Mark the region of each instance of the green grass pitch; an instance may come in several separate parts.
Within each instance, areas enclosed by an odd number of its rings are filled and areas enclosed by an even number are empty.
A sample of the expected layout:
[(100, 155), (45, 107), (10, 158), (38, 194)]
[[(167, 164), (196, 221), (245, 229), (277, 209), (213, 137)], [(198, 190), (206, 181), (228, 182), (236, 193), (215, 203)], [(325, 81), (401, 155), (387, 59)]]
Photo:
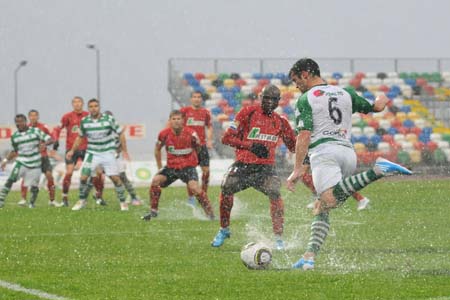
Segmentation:
[[(231, 227), (232, 237), (219, 249), (211, 248), (210, 242), (219, 228), (219, 221), (206, 221), (201, 212), (186, 205), (186, 189), (173, 187), (163, 190), (159, 217), (147, 223), (139, 219), (148, 208), (147, 189), (139, 189), (139, 193), (146, 201), (145, 207), (130, 207), (130, 212), (120, 212), (118, 203), (112, 190), (106, 190), (107, 207), (96, 207), (92, 200), (86, 210), (74, 212), (67, 208), (52, 208), (47, 206), (47, 192), (41, 192), (35, 209), (18, 207), (19, 194), (15, 192), (8, 196), (5, 208), (0, 210), (0, 280), (72, 299), (352, 299), (450, 299), (450, 182), (446, 180), (416, 180), (408, 181), (382, 181), (372, 184), (362, 192), (372, 200), (370, 210), (357, 212), (355, 201), (351, 198), (341, 207), (332, 212), (330, 234), (316, 262), (316, 269), (311, 272), (293, 271), (288, 267), (302, 255), (309, 236), (311, 213), (305, 207), (311, 195), (301, 186), (295, 194), (282, 190), (286, 208), (285, 229), (286, 252), (275, 252), (271, 270), (259, 271), (246, 270), (239, 257), (241, 247), (248, 242), (259, 240), (272, 242), (268, 200), (265, 196), (251, 189), (237, 194)], [(40, 299), (33, 296), (0, 287), (0, 299)], [(218, 215), (218, 187), (210, 187), (209, 194)], [(76, 201), (77, 191), (72, 191), (71, 204)]]

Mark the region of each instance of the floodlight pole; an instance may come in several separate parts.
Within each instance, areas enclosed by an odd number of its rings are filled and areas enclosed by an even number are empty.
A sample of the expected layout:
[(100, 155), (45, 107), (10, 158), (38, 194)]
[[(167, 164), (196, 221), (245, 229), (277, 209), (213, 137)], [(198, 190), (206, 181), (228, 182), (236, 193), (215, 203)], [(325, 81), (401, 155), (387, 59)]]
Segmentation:
[(26, 60), (22, 60), (17, 67), (14, 72), (14, 115), (17, 115), (18, 113), (18, 76), (19, 70), (23, 67), (27, 65), (27, 61)]
[(97, 91), (97, 100), (101, 101), (100, 100), (100, 51), (96, 46), (95, 44), (89, 44), (85, 46), (89, 49), (94, 50), (95, 50), (96, 54), (96, 73), (97, 81), (96, 85)]

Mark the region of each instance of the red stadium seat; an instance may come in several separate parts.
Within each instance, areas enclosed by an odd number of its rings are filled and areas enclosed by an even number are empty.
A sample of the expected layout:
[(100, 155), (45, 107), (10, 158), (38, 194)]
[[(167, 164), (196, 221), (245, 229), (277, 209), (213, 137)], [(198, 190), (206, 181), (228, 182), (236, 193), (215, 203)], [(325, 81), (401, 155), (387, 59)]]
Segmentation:
[(202, 73), (195, 73), (194, 77), (199, 81), (205, 78), (205, 75)]

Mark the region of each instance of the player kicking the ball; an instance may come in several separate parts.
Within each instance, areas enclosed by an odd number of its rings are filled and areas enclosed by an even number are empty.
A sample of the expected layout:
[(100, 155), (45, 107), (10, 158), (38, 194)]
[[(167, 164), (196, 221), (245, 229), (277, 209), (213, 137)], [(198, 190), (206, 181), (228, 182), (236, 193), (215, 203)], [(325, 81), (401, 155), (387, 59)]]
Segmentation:
[(268, 196), (270, 201), (270, 210), (275, 238), (275, 247), (280, 250), (284, 248), (282, 237), (284, 222), (284, 205), (280, 194), (281, 182), (275, 171), (275, 151), (280, 137), (292, 153), (295, 149), (295, 135), (287, 120), (274, 112), (280, 99), (280, 91), (275, 85), (267, 85), (261, 93), (261, 105), (254, 105), (243, 109), (237, 114), (233, 125), (228, 128), (222, 139), (222, 143), (236, 148), (236, 161), (229, 168), (221, 185), (220, 204), (220, 223), (221, 227), (211, 244), (214, 248), (222, 246), (225, 240), (230, 237), (230, 216), (234, 199), (233, 195), (250, 187), (254, 188)]
[[(188, 187), (200, 203), (209, 219), (214, 219), (214, 214), (209, 200), (205, 191), (201, 189), (198, 183), (198, 175), (196, 169), (198, 162), (196, 151), (200, 145), (200, 141), (196, 132), (192, 129), (183, 125), (183, 115), (179, 110), (175, 110), (170, 113), (169, 120), (170, 127), (163, 130), (159, 133), (157, 143), (155, 147), (155, 157), (159, 171), (153, 178), (150, 189), (150, 202), (151, 208), (150, 212), (141, 218), (147, 221), (154, 217), (158, 217), (158, 207), (161, 194), (161, 188), (165, 188), (178, 179), (180, 179), (189, 186)], [(161, 150), (164, 146), (167, 154), (167, 162), (166, 166), (162, 167)]]
[(80, 185), (79, 200), (71, 210), (80, 210), (86, 206), (89, 187), (88, 182), (89, 177), (95, 175), (99, 167), (101, 167), (114, 184), (117, 195), (120, 201), (120, 207), (122, 211), (128, 211), (128, 205), (125, 201), (125, 189), (119, 176), (119, 172), (115, 155), (117, 150), (116, 137), (117, 133), (121, 141), (122, 156), (128, 158), (127, 148), (123, 131), (112, 116), (100, 113), (100, 105), (98, 99), (91, 99), (88, 103), (89, 115), (83, 118), (80, 124), (79, 133), (73, 144), (72, 149), (67, 152), (66, 159), (70, 161), (85, 136), (87, 140), (87, 148), (85, 157), (83, 163), (80, 180)]
[(311, 234), (306, 251), (301, 259), (294, 264), (292, 268), (309, 270), (314, 268), (314, 260), (326, 238), (330, 227), (329, 216), (329, 211), (342, 203), (355, 192), (384, 176), (398, 173), (408, 175), (413, 174), (408, 169), (382, 158), (378, 158), (373, 169), (354, 175), (357, 160), (355, 152), (350, 141), (351, 123), (351, 117), (354, 112), (366, 113), (383, 111), (389, 100), (385, 95), (380, 96), (372, 103), (356, 94), (353, 90), (327, 84), (320, 76), (320, 70), (318, 65), (313, 59), (305, 58), (296, 62), (288, 74), (302, 93), (296, 104), (296, 126), (299, 133), (297, 137), (294, 170), (287, 180), (288, 188), (293, 191), (296, 182), (302, 178), (305, 168), (302, 167), (305, 157), (309, 153), (314, 184), (319, 198), (314, 209), (314, 216), (311, 226)]

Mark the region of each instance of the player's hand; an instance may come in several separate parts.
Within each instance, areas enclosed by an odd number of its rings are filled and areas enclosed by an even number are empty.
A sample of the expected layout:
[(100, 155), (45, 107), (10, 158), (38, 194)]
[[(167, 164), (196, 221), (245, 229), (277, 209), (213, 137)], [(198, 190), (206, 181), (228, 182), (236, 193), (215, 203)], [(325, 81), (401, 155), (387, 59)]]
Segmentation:
[(207, 148), (209, 149), (213, 149), (213, 142), (210, 140), (208, 140), (207, 143)]
[(66, 155), (66, 159), (69, 160), (71, 160), (73, 156), (74, 152), (73, 150), (69, 150)]
[(299, 169), (294, 169), (293, 171), (287, 179), (287, 189), (293, 192), (295, 191), (295, 185), (303, 175)]
[(1, 165), (0, 166), (1, 170), (4, 171), (6, 166), (6, 163), (8, 162), (2, 161)]
[(123, 151), (122, 150), (122, 155), (125, 160), (130, 161), (131, 159), (128, 153), (129, 152)]
[(260, 143), (253, 143), (251, 147), (250, 146), (250, 151), (254, 154), (259, 158), (268, 158), (269, 156), (269, 152), (268, 148), (264, 145)]
[(59, 147), (59, 141), (55, 141), (53, 144), (53, 150), (57, 151)]

